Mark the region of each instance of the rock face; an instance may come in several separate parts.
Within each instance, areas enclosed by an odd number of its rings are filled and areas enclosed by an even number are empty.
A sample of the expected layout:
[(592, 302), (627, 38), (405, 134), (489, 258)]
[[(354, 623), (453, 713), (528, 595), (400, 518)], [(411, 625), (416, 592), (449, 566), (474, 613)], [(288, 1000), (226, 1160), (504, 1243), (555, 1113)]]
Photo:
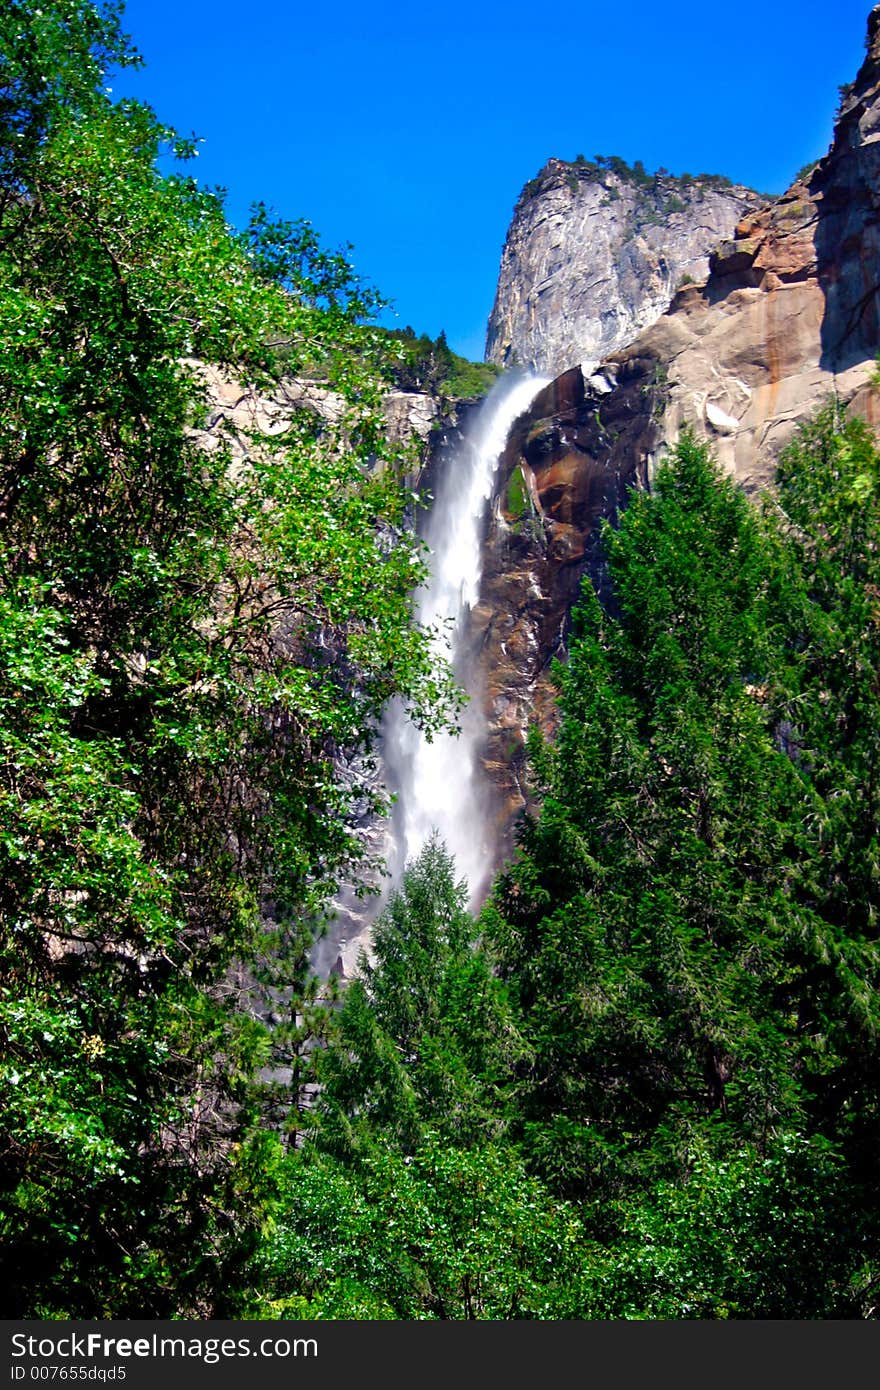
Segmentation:
[[(190, 365), (200, 374), (207, 391), (208, 414), (204, 441), (208, 446), (221, 427), (231, 447), (234, 461), (248, 454), (248, 435), (255, 430), (271, 434), (285, 431), (298, 410), (304, 410), (317, 415), (331, 427), (339, 427), (345, 419), (347, 408), (344, 398), (321, 383), (292, 377), (282, 379), (271, 396), (258, 393), (253, 387), (244, 385), (212, 365), (191, 361)], [(446, 418), (437, 397), (426, 393), (395, 390), (387, 392), (382, 402), (388, 438), (394, 443), (417, 444), (420, 453), (424, 452), (429, 440), (442, 426)]]
[(761, 207), (760, 196), (710, 176), (674, 178), (662, 172), (649, 177), (639, 165), (631, 171), (621, 160), (569, 164), (552, 158), (519, 197), (506, 239), (496, 296), (488, 328), (486, 358), (505, 367), (518, 363), (551, 376), (579, 363), (593, 364), (630, 341), (665, 312), (681, 282), (705, 280), (710, 252), (732, 232), (743, 216)]
[(767, 207), (751, 207), (710, 259), (708, 279), (678, 291), (668, 310), (652, 326), (586, 373), (574, 366), (545, 389), (512, 433), (499, 475), (484, 559), (484, 587), (474, 629), (482, 650), (488, 732), (484, 763), (501, 799), (498, 826), (500, 852), (510, 853), (514, 818), (529, 799), (522, 781), (524, 730), (533, 718), (551, 732), (556, 711), (549, 669), (553, 656), (564, 654), (571, 606), (587, 573), (601, 595), (608, 595), (597, 530), (602, 517), (615, 518), (631, 487), (648, 487), (658, 459), (672, 446), (685, 424), (710, 441), (719, 461), (752, 493), (771, 486), (777, 454), (797, 427), (830, 392), (878, 427), (880, 404), (873, 382), (880, 337), (880, 9), (877, 5), (869, 19), (867, 57), (843, 104), (830, 150), (807, 177)]
[[(250, 455), (252, 433), (283, 434), (298, 411), (310, 411), (333, 429), (343, 426), (347, 408), (342, 396), (318, 382), (289, 377), (279, 381), (272, 395), (262, 394), (212, 365), (191, 361), (206, 388), (207, 420), (201, 437), (204, 448), (214, 448), (221, 437), (230, 448), (232, 470), (241, 468)], [(409, 451), (413, 468), (407, 479), (411, 487), (429, 491), (434, 469), (442, 465), (460, 432), (460, 421), (477, 403), (443, 401), (428, 392), (389, 391), (382, 401), (388, 439)], [(311, 966), (323, 981), (333, 975), (344, 977), (354, 974), (362, 948), (368, 947), (370, 926), (388, 886), (379, 869), (364, 872), (357, 884), (343, 883), (329, 904), (325, 934), (317, 939), (311, 954)], [(367, 802), (352, 802), (354, 832), (362, 844), (365, 860), (375, 864), (394, 861), (396, 850), (394, 820), (376, 816)], [(366, 786), (381, 795), (387, 781), (380, 754), (367, 761), (361, 755), (339, 754), (334, 767), (341, 786)], [(328, 646), (332, 641), (332, 632), (327, 632)]]

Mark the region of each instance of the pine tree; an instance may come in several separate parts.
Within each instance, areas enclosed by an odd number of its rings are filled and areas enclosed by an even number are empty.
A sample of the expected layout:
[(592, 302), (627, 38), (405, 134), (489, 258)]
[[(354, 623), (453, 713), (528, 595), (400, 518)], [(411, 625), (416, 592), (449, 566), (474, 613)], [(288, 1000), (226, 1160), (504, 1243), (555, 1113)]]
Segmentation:
[(282, 1169), (282, 1213), (256, 1266), (255, 1279), (270, 1308), (287, 1316), (329, 1318), (497, 1318), (569, 1316), (578, 1303), (572, 1289), (583, 1256), (581, 1227), (576, 1213), (525, 1170), (522, 1158), (505, 1140), (505, 1086), (518, 1045), (503, 990), (480, 943), (450, 856), (441, 843), (432, 839), (412, 863), (374, 928), (370, 957), (363, 956), (358, 977), (345, 988), (337, 1023), (321, 1053), (321, 1088), (313, 1131)]
[(657, 480), (656, 495), (635, 495), (618, 531), (605, 533), (618, 617), (608, 617), (588, 592), (579, 610), (568, 665), (560, 671), (562, 726), (554, 748), (537, 751), (543, 794), (543, 812), (524, 827), (519, 859), (499, 886), (487, 920), (516, 992), (536, 1061), (523, 1082), (524, 1123), (545, 1165), (569, 1191), (624, 1181), (645, 1169), (684, 1163), (694, 1129), (760, 1139), (782, 1117), (796, 1118), (802, 1101), (791, 1062), (792, 1028), (786, 1013), (790, 942), (798, 930), (797, 914), (779, 869), (795, 852), (802, 777), (780, 745), (777, 731), (786, 665), (778, 650), (780, 561), (765, 524), (733, 484), (720, 478), (699, 444), (686, 438)]
[(401, 883), (373, 928), (370, 955), (362, 957), (359, 975), (345, 990), (336, 1031), (319, 1059), (322, 1089), (317, 1140), (321, 1147), (343, 1155), (378, 1142), (395, 1144), (405, 1153), (415, 1152), (426, 1129), (461, 1147), (484, 1141), (503, 1126), (503, 1108), (499, 1099), (517, 1043), (503, 989), (477, 939), (475, 923), (465, 907), (466, 887), (455, 880), (453, 861), (443, 845), (433, 838), (405, 871)]
[[(759, 1199), (716, 1252), (715, 1315), (751, 1316), (733, 1290), (754, 1281), (756, 1316), (850, 1316), (868, 1294), (876, 1252), (877, 1004), (875, 747), (880, 730), (874, 581), (878, 450), (863, 425), (838, 426), (830, 409), (804, 430), (780, 466), (780, 501), (760, 513), (713, 465), (704, 447), (685, 436), (649, 494), (634, 495), (617, 531), (605, 530), (615, 613), (603, 612), (589, 590), (578, 613), (568, 664), (558, 670), (562, 724), (552, 749), (531, 740), (543, 809), (523, 826), (518, 857), (497, 886), (482, 923), (498, 952), (533, 1062), (518, 1075), (519, 1134), (532, 1163), (560, 1194), (589, 1200), (595, 1229), (626, 1263), (627, 1231), (661, 1241), (672, 1209), (676, 1243), (692, 1249), (691, 1280), (714, 1277), (700, 1264), (695, 1173), (718, 1173), (713, 1201), (732, 1201), (731, 1174)], [(762, 1247), (759, 1214), (767, 1180), (789, 1204), (790, 1242)], [(811, 1232), (819, 1268), (809, 1296), (792, 1292), (806, 1248), (798, 1232)]]
[(812, 1123), (843, 1144), (851, 1165), (868, 1187), (877, 1180), (880, 1122), (878, 1034), (880, 1030), (880, 662), (880, 452), (864, 420), (845, 417), (833, 400), (800, 430), (779, 462), (780, 501), (806, 596), (800, 611), (800, 685), (792, 723), (793, 751), (808, 772), (813, 797), (806, 826), (807, 850), (799, 866), (797, 892), (818, 925), (803, 938), (802, 972), (798, 995), (799, 1031)]

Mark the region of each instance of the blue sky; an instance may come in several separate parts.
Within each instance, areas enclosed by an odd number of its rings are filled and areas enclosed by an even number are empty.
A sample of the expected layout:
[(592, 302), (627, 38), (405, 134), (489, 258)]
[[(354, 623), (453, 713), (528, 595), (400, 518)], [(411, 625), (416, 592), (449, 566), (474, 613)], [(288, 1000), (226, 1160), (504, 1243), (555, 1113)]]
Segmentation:
[(801, 165), (827, 151), (840, 83), (852, 80), (861, 62), (869, 4), (864, 0), (783, 0), (747, 8), (698, 3), (568, 3), (552, 7), (518, 0), (435, 0), (420, 4), (253, 0), (128, 0), (125, 25), (147, 62), (142, 73), (117, 75), (113, 89), (150, 101), (161, 118), (201, 137), (198, 171), (204, 183), (226, 187), (230, 221), (243, 222), (251, 202), (261, 198), (283, 217), (309, 219), (331, 248), (350, 242), (356, 270), (395, 304), (383, 320), (435, 335), (444, 328), (454, 349), (481, 359), (504, 237), (518, 192), (550, 156), (614, 154), (677, 172), (718, 172), (764, 191), (781, 192)]

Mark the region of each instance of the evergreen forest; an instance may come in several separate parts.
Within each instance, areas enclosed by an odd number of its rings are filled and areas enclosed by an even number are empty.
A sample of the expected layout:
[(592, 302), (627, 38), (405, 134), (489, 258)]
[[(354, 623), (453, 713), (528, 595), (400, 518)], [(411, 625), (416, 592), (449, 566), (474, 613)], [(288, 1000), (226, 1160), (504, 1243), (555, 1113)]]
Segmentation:
[[(603, 537), (612, 601), (583, 588), (565, 660), (555, 666), (560, 728), (551, 743), (534, 731), (527, 750), (536, 809), (519, 824), (517, 850), (475, 918), (446, 847), (436, 837), (411, 864), (374, 925), (371, 955), (341, 990), (315, 978), (309, 962), (337, 885), (369, 878), (359, 820), (389, 807), (374, 775), (383, 709), (398, 698), (428, 731), (455, 725), (462, 696), (412, 615), (426, 557), (411, 525), (413, 452), (388, 432), (381, 399), (394, 382), (479, 392), (492, 375), (431, 340), (375, 327), (379, 298), (311, 228), (257, 206), (241, 231), (191, 173), (193, 148), (144, 104), (111, 98), (107, 73), (139, 62), (113, 0), (6, 0), (0, 18), (0, 1286), (5, 1318), (512, 1319), (874, 1319), (880, 1296), (880, 835), (880, 449), (868, 426), (829, 400), (780, 456), (773, 499), (749, 500), (688, 433)], [(217, 405), (231, 389), (256, 402), (246, 427)], [(299, 406), (272, 413), (292, 378), (305, 386)], [(311, 408), (308, 393), (340, 402), (334, 413)]]

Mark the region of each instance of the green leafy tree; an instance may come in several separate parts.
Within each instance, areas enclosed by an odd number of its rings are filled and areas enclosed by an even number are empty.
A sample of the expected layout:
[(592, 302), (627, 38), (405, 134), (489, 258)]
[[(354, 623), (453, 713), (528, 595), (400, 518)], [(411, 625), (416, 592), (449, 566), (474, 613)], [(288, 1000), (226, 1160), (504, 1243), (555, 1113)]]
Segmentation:
[[(119, 6), (49, 0), (37, 9), (12, 1), (0, 16), (0, 420), (0, 955), (0, 1229), (5, 1310), (12, 1316), (200, 1315), (235, 1306), (237, 1263), (250, 1252), (271, 1195), (277, 1140), (262, 1132), (253, 1075), (273, 1060), (259, 970), (282, 952), (278, 987), (292, 1012), (306, 982), (309, 942), (329, 887), (361, 860), (354, 809), (378, 800), (370, 776), (371, 750), (385, 700), (400, 693), (424, 721), (442, 719), (451, 682), (432, 667), (424, 634), (411, 624), (411, 594), (424, 569), (402, 526), (401, 454), (385, 444), (367, 314), (375, 302), (340, 257), (322, 251), (308, 225), (273, 221), (262, 207), (242, 235), (229, 229), (220, 200), (184, 173), (158, 174), (158, 155), (192, 151), (144, 105), (112, 102), (103, 85), (106, 67), (137, 61), (120, 30)], [(283, 368), (320, 381), (340, 405), (330, 420), (307, 408), (270, 409)], [(253, 427), (225, 427), (210, 383), (236, 383), (254, 402)]]
[(841, 1159), (820, 1140), (782, 1134), (760, 1153), (749, 1145), (725, 1160), (696, 1152), (686, 1181), (662, 1180), (618, 1208), (620, 1231), (614, 1243), (584, 1271), (580, 1279), (582, 1317), (642, 1319), (784, 1319), (855, 1318), (863, 1316), (864, 1251), (860, 1204)]
[(290, 1215), (279, 1224), (264, 1250), (258, 1276), (262, 1295), (260, 1313), (294, 1318), (456, 1320), (576, 1317), (575, 1283), (587, 1260), (578, 1212), (553, 1198), (542, 1183), (525, 1172), (521, 1160), (505, 1145), (463, 1149), (430, 1132), (413, 1157), (378, 1145), (356, 1169), (315, 1152), (299, 1163), (288, 1163), (283, 1180), (283, 1201)]

